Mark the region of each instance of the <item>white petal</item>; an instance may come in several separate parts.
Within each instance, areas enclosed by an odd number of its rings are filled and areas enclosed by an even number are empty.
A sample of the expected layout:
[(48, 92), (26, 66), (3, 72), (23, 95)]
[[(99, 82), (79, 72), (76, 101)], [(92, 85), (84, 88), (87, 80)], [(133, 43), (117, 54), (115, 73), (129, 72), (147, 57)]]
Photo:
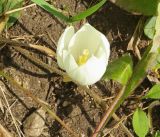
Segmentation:
[(63, 62), (62, 55), (60, 56), (58, 53), (57, 56), (57, 62), (59, 67), (64, 70), (64, 66)]
[(103, 50), (105, 53), (108, 61), (110, 54), (110, 45), (108, 40), (105, 36), (105, 35), (101, 33), (100, 35), (101, 39), (101, 45), (103, 49)]
[(106, 53), (105, 53), (103, 48), (100, 46), (97, 50), (94, 55), (98, 58), (101, 58), (102, 56), (106, 56)]
[(73, 56), (66, 50), (64, 50), (63, 53), (63, 61), (65, 70), (69, 72), (74, 70), (78, 68), (78, 66)]
[(57, 49), (57, 60), (58, 64), (60, 67), (60, 68), (64, 69), (64, 66), (62, 60), (62, 52), (65, 48), (66, 50), (68, 46), (70, 41), (74, 34), (74, 27), (72, 26), (68, 27), (67, 27), (61, 36), (58, 42)]
[(90, 85), (95, 83), (100, 80), (103, 75), (105, 72), (107, 64), (106, 60), (102, 59), (97, 59), (96, 57), (92, 56), (87, 62), (87, 63), (79, 67), (78, 67), (74, 70), (70, 71), (66, 70), (68, 74), (73, 80), (74, 81), (81, 85)]
[(69, 28), (68, 26), (62, 34), (58, 42), (57, 50), (59, 51), (63, 51), (61, 50), (66, 49), (69, 43), (75, 32), (74, 31), (74, 27), (73, 26), (69, 26)]
[(101, 47), (104, 49), (104, 53), (105, 51), (108, 55), (106, 56), (109, 56), (109, 52), (108, 54), (109, 51), (108, 49), (110, 48), (109, 43), (105, 36), (100, 32), (90, 25), (91, 24), (85, 23), (87, 24), (84, 24), (82, 28), (78, 31), (75, 34), (72, 38), (69, 43), (68, 49), (72, 54), (74, 57), (76, 61), (78, 58), (82, 53), (84, 49), (88, 49), (89, 50), (91, 55), (93, 54), (94, 55), (97, 50), (98, 50), (100, 46)]

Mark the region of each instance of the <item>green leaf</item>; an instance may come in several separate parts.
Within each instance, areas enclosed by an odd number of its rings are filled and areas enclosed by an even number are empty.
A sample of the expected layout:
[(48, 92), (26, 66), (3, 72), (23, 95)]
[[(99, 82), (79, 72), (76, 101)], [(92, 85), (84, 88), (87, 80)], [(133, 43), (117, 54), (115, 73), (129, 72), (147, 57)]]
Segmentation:
[(0, 2), (0, 14), (2, 14), (4, 10), (4, 2), (6, 1), (2, 0)]
[(133, 117), (132, 122), (135, 133), (140, 137), (145, 137), (148, 132), (149, 128), (149, 121), (146, 114), (142, 109), (138, 108), (137, 108), (133, 115)]
[(43, 0), (30, 0), (35, 3), (45, 10), (49, 12), (51, 14), (65, 21), (65, 22), (69, 22), (68, 21), (69, 18), (61, 13), (61, 12), (52, 5), (51, 5)]
[(156, 99), (160, 99), (160, 84), (156, 84), (158, 85), (154, 85), (149, 91), (143, 98), (147, 98)]
[(70, 18), (69, 21), (72, 22), (78, 21), (83, 19), (89, 16), (95, 12), (101, 7), (104, 5), (107, 0), (103, 0), (99, 2), (99, 3), (92, 7), (83, 12), (82, 12), (77, 15)]
[(0, 0), (0, 14), (2, 14), (6, 11), (7, 11), (8, 6), (8, 2), (10, 2), (10, 0)]
[(133, 64), (131, 56), (128, 54), (125, 55), (114, 61), (109, 64), (105, 73), (103, 77), (104, 81), (105, 80), (111, 79), (117, 81), (123, 85), (125, 85), (128, 81), (130, 77), (132, 74), (132, 70)]
[(157, 61), (160, 65), (160, 52), (159, 50), (159, 54), (157, 58)]
[[(160, 63), (158, 59), (157, 62), (157, 63), (153, 69), (156, 70), (160, 69)], [(160, 56), (160, 55), (159, 54), (159, 56)]]
[(160, 137), (160, 131), (156, 131), (155, 137)]
[(138, 63), (135, 67), (131, 78), (130, 79), (125, 89), (124, 98), (128, 97), (139, 85), (144, 79), (147, 75), (148, 70), (152, 69), (152, 65), (153, 66), (155, 65), (151, 63), (155, 62), (155, 60), (157, 56), (157, 54), (153, 53), (148, 53), (148, 54), (143, 56), (143, 57)]
[(157, 10), (158, 2), (160, 0), (110, 0), (113, 2), (117, 5), (126, 10), (130, 12), (143, 13), (141, 14), (148, 15), (155, 15), (157, 14)]
[[(9, 15), (9, 19), (6, 25), (7, 28), (11, 27), (17, 20), (20, 16), (21, 11), (20, 13), (20, 11), (16, 12), (15, 12)], [(15, 1), (11, 0), (8, 2), (9, 7), (8, 5), (8, 7), (9, 9), (7, 10), (11, 10), (16, 9), (22, 7), (23, 1), (24, 0), (13, 0)]]
[(146, 21), (146, 23), (144, 28), (144, 32), (147, 37), (151, 39), (153, 39), (153, 38), (155, 34), (156, 29), (155, 31), (156, 20), (157, 18), (158, 17), (154, 16), (150, 18)]
[(160, 69), (160, 63), (157, 63), (155, 67), (155, 69)]
[(155, 65), (152, 70), (156, 70), (160, 69), (160, 53), (159, 53), (155, 62)]
[(1, 0), (0, 3), (0, 15), (1, 13), (0, 18), (0, 34), (6, 26), (8, 28), (12, 26), (19, 17), (20, 15), (20, 11), (12, 13), (8, 15), (5, 15), (6, 12), (12, 10), (22, 7), (23, 0)]
[(97, 4), (83, 12), (82, 12), (77, 15), (72, 17), (68, 17), (64, 15), (57, 9), (48, 3), (43, 0), (30, 0), (35, 3), (41, 7), (45, 10), (52, 14), (53, 15), (65, 21), (65, 22), (69, 22), (69, 23), (81, 20), (87, 17), (97, 11), (107, 0), (103, 0), (101, 1)]
[(159, 30), (160, 26), (160, 2), (159, 0), (157, 11), (157, 16), (156, 20), (155, 29), (156, 30), (155, 33), (153, 40), (153, 45), (151, 51), (151, 52), (155, 52), (156, 54), (156, 52), (160, 54), (160, 38), (159, 40), (160, 36), (160, 28)]
[(21, 0), (6, 0), (7, 2), (5, 6), (5, 12), (11, 10), (16, 9), (18, 4), (20, 4), (18, 3), (23, 1)]

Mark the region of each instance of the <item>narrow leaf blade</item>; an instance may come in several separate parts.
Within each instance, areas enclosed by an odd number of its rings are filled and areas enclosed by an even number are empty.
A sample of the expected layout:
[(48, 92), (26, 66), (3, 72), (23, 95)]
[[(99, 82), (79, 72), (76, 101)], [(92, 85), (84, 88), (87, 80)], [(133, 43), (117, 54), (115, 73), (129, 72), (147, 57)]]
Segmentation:
[(68, 17), (64, 15), (54, 7), (48, 3), (43, 0), (30, 0), (35, 3), (39, 6), (53, 15), (65, 21), (66, 22), (68, 22), (69, 17), (68, 19)]
[(89, 16), (95, 12), (106, 3), (107, 0), (103, 0), (101, 1), (97, 4), (86, 10), (87, 11), (82, 12), (77, 15), (70, 18), (69, 21), (72, 22), (78, 21), (83, 19)]
[(125, 89), (124, 94), (122, 98), (125, 98), (129, 96), (139, 85), (144, 79), (147, 75), (148, 71), (149, 70), (153, 68), (153, 66), (157, 65), (155, 63), (157, 57), (157, 53), (150, 53), (150, 49), (153, 47), (149, 46), (146, 50), (142, 58), (137, 64), (134, 69), (132, 76), (127, 84), (126, 88)]

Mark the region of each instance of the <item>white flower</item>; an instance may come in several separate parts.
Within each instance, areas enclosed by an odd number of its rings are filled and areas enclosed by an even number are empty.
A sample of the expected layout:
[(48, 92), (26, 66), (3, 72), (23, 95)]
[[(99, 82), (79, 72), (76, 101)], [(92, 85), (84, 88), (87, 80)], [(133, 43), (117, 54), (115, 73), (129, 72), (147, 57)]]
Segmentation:
[(77, 83), (81, 85), (90, 85), (95, 83), (100, 80), (103, 75), (105, 72), (108, 63), (108, 59), (110, 54), (110, 45), (108, 41), (104, 35), (89, 24), (87, 23), (82, 26), (82, 28), (75, 33), (74, 31), (74, 27), (72, 26), (66, 28), (64, 32), (61, 36), (58, 43), (57, 52), (57, 58), (58, 64), (62, 69), (66, 71), (70, 78)]

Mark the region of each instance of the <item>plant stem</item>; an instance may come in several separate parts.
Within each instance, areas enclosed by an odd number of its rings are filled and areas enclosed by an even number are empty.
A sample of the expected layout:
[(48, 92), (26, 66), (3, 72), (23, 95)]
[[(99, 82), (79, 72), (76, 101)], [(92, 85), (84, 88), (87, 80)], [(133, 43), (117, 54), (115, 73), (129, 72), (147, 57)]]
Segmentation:
[(102, 129), (105, 125), (105, 123), (107, 123), (112, 115), (111, 111), (112, 113), (114, 109), (115, 110), (116, 110), (116, 106), (120, 99), (123, 95), (125, 90), (124, 91), (125, 87), (123, 87), (118, 94), (114, 100), (112, 104), (109, 108), (107, 111), (106, 109), (106, 111), (100, 122), (96, 128), (92, 136), (93, 137), (98, 137), (98, 135)]
[[(103, 99), (92, 90), (91, 90), (88, 88), (84, 86), (78, 86), (82, 89), (85, 90), (86, 93), (94, 99), (95, 103), (96, 103), (101, 106), (104, 111), (106, 111), (107, 106), (105, 101), (103, 101)], [(129, 137), (133, 137), (133, 136), (127, 128), (121, 123), (120, 124), (120, 125), (126, 133), (128, 136)], [(120, 120), (118, 116), (114, 113), (113, 112), (112, 118), (113, 116), (114, 120), (119, 121)]]

